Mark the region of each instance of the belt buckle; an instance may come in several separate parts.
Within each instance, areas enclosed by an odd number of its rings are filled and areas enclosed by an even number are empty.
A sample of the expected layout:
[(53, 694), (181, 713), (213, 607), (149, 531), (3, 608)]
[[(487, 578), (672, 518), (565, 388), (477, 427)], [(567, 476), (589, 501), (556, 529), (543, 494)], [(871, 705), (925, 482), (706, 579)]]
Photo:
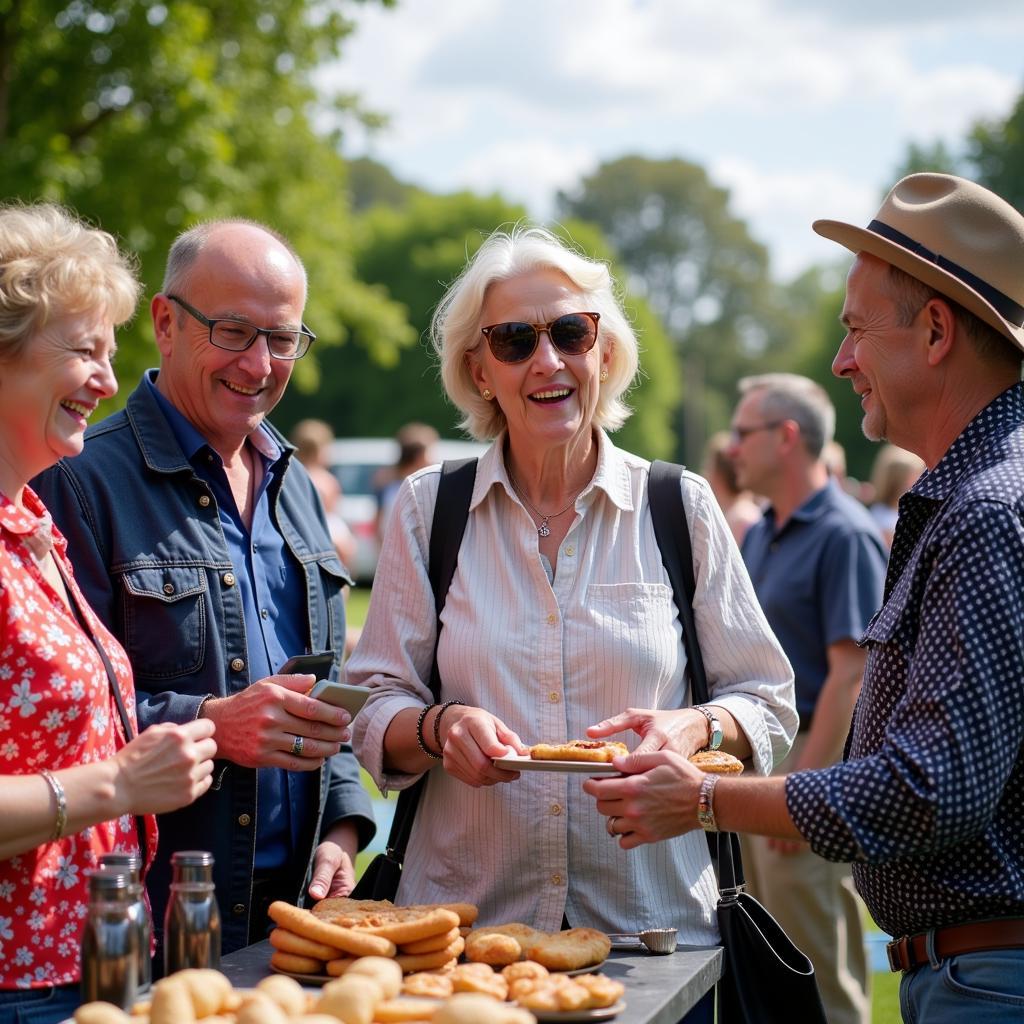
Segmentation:
[(890, 971), (897, 972), (908, 970), (910, 965), (908, 951), (908, 936), (903, 936), (887, 943), (886, 950)]

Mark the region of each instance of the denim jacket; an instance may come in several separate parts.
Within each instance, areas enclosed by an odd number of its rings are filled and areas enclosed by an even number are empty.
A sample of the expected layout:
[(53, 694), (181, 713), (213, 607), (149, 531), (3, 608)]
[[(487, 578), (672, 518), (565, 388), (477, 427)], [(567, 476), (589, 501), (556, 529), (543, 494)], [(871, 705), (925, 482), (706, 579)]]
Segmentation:
[[(87, 430), (84, 454), (56, 465), (32, 482), (66, 539), (76, 578), (94, 610), (125, 646), (133, 666), (140, 728), (164, 721), (183, 723), (195, 719), (205, 696), (228, 697), (249, 685), (243, 612), (213, 493), (193, 470), (143, 380), (128, 399), (126, 408)], [(256, 770), (218, 760), (213, 788), (191, 806), (160, 816), (158, 856), (147, 880), (158, 932), (161, 928), (170, 879), (170, 854), (176, 850), (194, 848), (212, 850), (225, 954), (247, 944), (256, 834)], [(333, 547), (314, 486), (298, 460), (291, 460), (270, 496), (272, 514), (290, 552), (302, 568), (306, 582), (309, 651), (345, 648), (345, 619), (342, 588), (349, 578)], [(300, 855), (293, 865), (294, 901), (300, 902), (319, 837), (342, 818), (355, 820), (363, 847), (375, 831), (370, 801), (361, 785), (357, 762), (347, 746), (321, 768), (317, 815), (301, 831)], [(268, 424), (264, 424), (291, 457), (294, 448)]]

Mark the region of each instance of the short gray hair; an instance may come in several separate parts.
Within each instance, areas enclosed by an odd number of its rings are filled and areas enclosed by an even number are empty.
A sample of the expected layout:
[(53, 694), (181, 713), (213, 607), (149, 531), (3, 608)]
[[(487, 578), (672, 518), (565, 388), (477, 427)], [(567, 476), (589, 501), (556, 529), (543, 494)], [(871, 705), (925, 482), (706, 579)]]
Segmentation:
[(449, 398), (464, 415), (460, 426), (479, 440), (493, 440), (505, 428), (505, 417), (497, 403), (483, 400), (477, 389), (465, 359), (467, 353), (483, 342), (479, 317), (490, 286), (535, 270), (552, 269), (564, 274), (583, 294), (587, 310), (600, 313), (599, 342), (606, 338), (613, 344), (607, 379), (600, 385), (594, 423), (611, 431), (621, 426), (632, 412), (622, 399), (636, 375), (639, 362), (638, 343), (617, 296), (608, 264), (587, 257), (571, 249), (547, 230), (536, 227), (516, 226), (509, 231), (498, 230), (491, 234), (444, 295), (433, 316), (430, 331), (431, 341), (440, 359), (442, 379)]
[(89, 226), (68, 209), (50, 203), (22, 204), (17, 202), (0, 205), (0, 359), (17, 359), (28, 340), (49, 322), (64, 315), (102, 311), (116, 327), (133, 316), (141, 290), (134, 257), (119, 250), (116, 241), (109, 233)]
[(276, 230), (260, 222), (245, 218), (224, 218), (200, 223), (180, 234), (172, 244), (168, 254), (161, 291), (165, 294), (187, 291), (191, 270), (216, 229), (227, 226), (248, 226), (262, 231), (281, 244), (291, 254), (302, 274), (304, 284), (308, 287), (307, 273), (301, 259), (289, 240)]
[(791, 373), (770, 373), (742, 378), (739, 383), (739, 392), (745, 396), (754, 392), (761, 393), (761, 408), (764, 415), (772, 420), (793, 420), (799, 427), (806, 450), (815, 459), (820, 457), (825, 445), (833, 439), (836, 417), (835, 408), (824, 389), (811, 379)]

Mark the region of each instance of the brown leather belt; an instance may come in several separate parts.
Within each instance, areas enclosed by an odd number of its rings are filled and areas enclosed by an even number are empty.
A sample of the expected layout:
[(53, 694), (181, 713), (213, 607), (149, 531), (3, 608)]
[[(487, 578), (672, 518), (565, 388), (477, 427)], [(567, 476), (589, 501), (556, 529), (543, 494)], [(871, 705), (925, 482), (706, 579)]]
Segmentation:
[(994, 949), (1024, 948), (1024, 918), (999, 918), (939, 928), (932, 933), (927, 932), (903, 937), (888, 943), (886, 947), (890, 969), (894, 972), (906, 971), (929, 962), (928, 947), (928, 935), (934, 933), (934, 948), (936, 957), (940, 960), (959, 955)]

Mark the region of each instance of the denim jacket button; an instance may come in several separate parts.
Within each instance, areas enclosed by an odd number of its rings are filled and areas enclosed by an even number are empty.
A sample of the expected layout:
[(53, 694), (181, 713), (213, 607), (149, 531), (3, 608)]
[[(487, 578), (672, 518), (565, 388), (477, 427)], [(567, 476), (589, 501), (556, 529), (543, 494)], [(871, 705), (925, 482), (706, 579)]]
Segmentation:
[(198, 499), (198, 503), (200, 507), (205, 508), (209, 506), (211, 502), (211, 498), (207, 495), (203, 494)]
[(173, 584), (169, 582), (163, 584), (162, 590), (168, 596), (174, 594), (175, 588)]
[(235, 584), (235, 578), (234, 574), (230, 572), (226, 572), (222, 577), (222, 581), (225, 586), (230, 587)]
[(241, 672), (245, 667), (245, 663), (243, 659), (239, 658), (234, 658), (230, 663), (230, 668), (235, 672)]
[(243, 813), (237, 818), (238, 824), (242, 827), (247, 827), (251, 822), (251, 816), (247, 814)]
[(238, 916), (244, 915), (246, 912), (246, 905), (239, 903), (232, 906), (232, 912)]

